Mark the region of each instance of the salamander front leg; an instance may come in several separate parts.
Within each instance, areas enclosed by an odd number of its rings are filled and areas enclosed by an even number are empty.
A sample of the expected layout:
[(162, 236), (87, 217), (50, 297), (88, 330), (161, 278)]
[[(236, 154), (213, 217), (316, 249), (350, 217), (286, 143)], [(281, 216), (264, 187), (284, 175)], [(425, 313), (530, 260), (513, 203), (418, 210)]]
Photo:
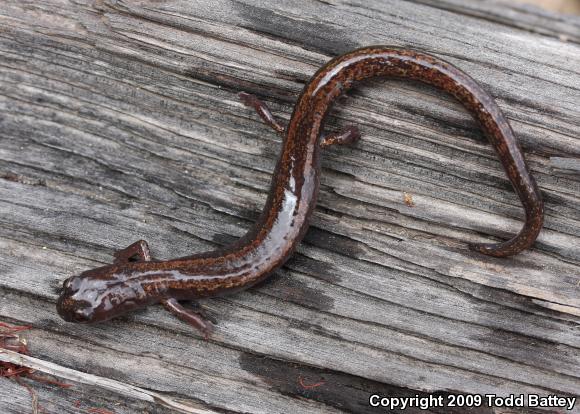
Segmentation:
[(151, 257), (149, 248), (147, 242), (143, 240), (139, 240), (126, 248), (118, 251), (114, 253), (114, 264), (119, 264), (128, 262), (132, 262), (151, 261)]
[(212, 323), (203, 317), (200, 313), (189, 310), (180, 305), (176, 299), (170, 298), (162, 301), (162, 303), (168, 311), (169, 311), (175, 316), (199, 330), (203, 335), (206, 340), (207, 340), (213, 331), (213, 327)]
[[(201, 313), (189, 310), (180, 305), (176, 299), (172, 298), (168, 298), (161, 301), (165, 308), (180, 319), (201, 331), (205, 339), (208, 339), (213, 330), (213, 325), (201, 315)], [(143, 240), (139, 240), (126, 248), (118, 251), (114, 255), (115, 258), (114, 263), (119, 264), (130, 262), (147, 262), (152, 260), (149, 248), (147, 242)]]

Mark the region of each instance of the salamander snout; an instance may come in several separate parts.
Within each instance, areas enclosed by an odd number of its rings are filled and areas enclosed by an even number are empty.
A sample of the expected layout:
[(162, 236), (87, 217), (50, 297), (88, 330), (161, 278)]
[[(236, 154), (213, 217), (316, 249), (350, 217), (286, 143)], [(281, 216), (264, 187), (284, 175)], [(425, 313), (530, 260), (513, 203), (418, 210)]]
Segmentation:
[(57, 310), (60, 316), (67, 322), (86, 323), (92, 322), (94, 318), (94, 309), (89, 302), (83, 300), (79, 301), (67, 296), (62, 295), (57, 302)]
[(98, 312), (96, 312), (95, 300), (99, 292), (91, 286), (90, 279), (83, 275), (71, 277), (63, 282), (63, 290), (57, 302), (57, 310), (59, 314), (65, 321), (69, 322), (84, 323), (95, 322), (98, 317)]
[[(67, 313), (67, 316), (71, 318), (71, 322), (83, 323), (87, 323), (92, 321), (92, 309), (88, 303), (86, 304), (89, 306), (75, 308), (72, 312)], [(67, 320), (67, 318), (64, 319)]]

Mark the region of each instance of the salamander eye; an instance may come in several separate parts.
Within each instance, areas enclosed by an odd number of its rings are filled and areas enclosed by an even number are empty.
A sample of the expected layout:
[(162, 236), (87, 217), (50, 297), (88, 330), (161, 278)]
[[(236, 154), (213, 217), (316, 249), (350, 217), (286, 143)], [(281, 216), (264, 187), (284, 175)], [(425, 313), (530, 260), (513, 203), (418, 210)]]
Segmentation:
[(82, 285), (82, 278), (79, 276), (72, 276), (65, 280), (62, 285), (64, 290), (70, 292), (74, 291), (75, 292), (79, 290), (79, 289)]

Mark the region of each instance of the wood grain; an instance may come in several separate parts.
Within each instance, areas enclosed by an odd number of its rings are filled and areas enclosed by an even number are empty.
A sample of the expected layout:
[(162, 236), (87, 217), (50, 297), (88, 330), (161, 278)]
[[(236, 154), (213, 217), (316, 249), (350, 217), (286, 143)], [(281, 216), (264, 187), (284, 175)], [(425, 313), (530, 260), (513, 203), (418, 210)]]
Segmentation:
[[(377, 413), (367, 405), (369, 394), (412, 395), (430, 392), (576, 394), (580, 388), (580, 75), (579, 18), (565, 17), (568, 42), (561, 41), (548, 21), (531, 32), (524, 16), (508, 15), (496, 20), (497, 2), (364, 1), (95, 1), (52, 0), (47, 2), (3, 1), (0, 16), (0, 321), (34, 325), (27, 337), (36, 368), (53, 374), (68, 369), (76, 385), (68, 391), (34, 384), (50, 412), (73, 412), (77, 399), (86, 407), (103, 407), (114, 412), (175, 412), (149, 395), (156, 395), (203, 411), (232, 413), (337, 412)], [(523, 211), (489, 144), (461, 105), (432, 88), (410, 82), (383, 80), (361, 84), (336, 107), (328, 129), (358, 124), (364, 137), (353, 147), (331, 148), (324, 155), (320, 198), (306, 239), (285, 267), (264, 284), (234, 296), (203, 301), (202, 306), (218, 325), (209, 342), (157, 306), (104, 324), (89, 326), (68, 324), (58, 318), (54, 306), (63, 279), (112, 260), (112, 253), (142, 238), (148, 240), (156, 258), (170, 258), (219, 247), (243, 235), (261, 209), (282, 140), (236, 99), (240, 89), (261, 96), (281, 119), (287, 120), (300, 90), (319, 66), (335, 55), (368, 44), (389, 44), (417, 49), (443, 58), (470, 74), (491, 93), (510, 120), (546, 202), (546, 223), (534, 249), (510, 259), (495, 259), (467, 251), (467, 243), (503, 240), (520, 228)], [(0, 412), (25, 411), (27, 391), (1, 379)], [(109, 384), (143, 391), (128, 396)], [(405, 192), (413, 197), (414, 207), (404, 203)], [(482, 407), (476, 413), (501, 412)]]

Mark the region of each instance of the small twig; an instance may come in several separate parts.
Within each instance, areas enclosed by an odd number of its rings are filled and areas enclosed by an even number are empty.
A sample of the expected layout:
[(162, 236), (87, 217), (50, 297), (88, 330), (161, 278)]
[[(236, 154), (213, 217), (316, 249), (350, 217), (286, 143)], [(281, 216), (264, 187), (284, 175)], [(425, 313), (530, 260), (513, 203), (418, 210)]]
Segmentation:
[(59, 365), (54, 363), (18, 353), (8, 350), (4, 351), (0, 350), (0, 362), (8, 362), (28, 367), (34, 370), (62, 378), (71, 381), (92, 386), (97, 386), (101, 388), (118, 394), (128, 398), (159, 404), (172, 409), (177, 412), (192, 414), (218, 414), (217, 411), (198, 405), (198, 403), (193, 401), (187, 401), (175, 400), (170, 397), (160, 393), (134, 386), (111, 379), (82, 372)]
[[(27, 389), (31, 396), (32, 402), (32, 414), (38, 414), (45, 411), (38, 402), (38, 396), (35, 390), (21, 379), (25, 377), (38, 382), (54, 385), (64, 388), (68, 388), (72, 385), (64, 383), (34, 374), (35, 370), (12, 362), (0, 361), (0, 377), (9, 378), (13, 378), (18, 384)], [(15, 352), (24, 355), (30, 355), (29, 349), (25, 340), (20, 338), (17, 333), (31, 329), (31, 326), (15, 326), (0, 322), (0, 353), (4, 350)], [(10, 342), (16, 342), (11, 344)]]
[(313, 384), (305, 384), (301, 375), (298, 379), (300, 386), (304, 389), (313, 389), (325, 384), (325, 381), (321, 381)]

